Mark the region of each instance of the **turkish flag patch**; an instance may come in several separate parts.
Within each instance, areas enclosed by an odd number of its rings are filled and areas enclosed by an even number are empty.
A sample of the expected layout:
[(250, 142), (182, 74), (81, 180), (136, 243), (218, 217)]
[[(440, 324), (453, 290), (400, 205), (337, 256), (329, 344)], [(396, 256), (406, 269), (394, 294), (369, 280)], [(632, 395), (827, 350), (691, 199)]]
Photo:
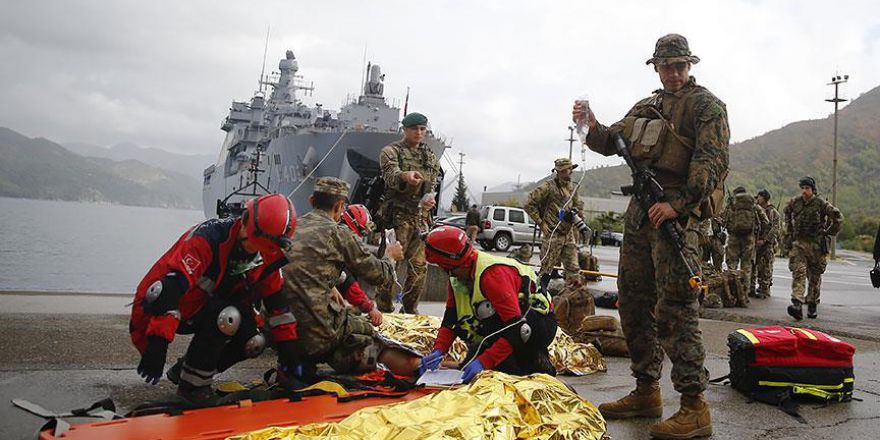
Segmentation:
[(192, 275), (194, 271), (198, 268), (201, 263), (196, 257), (191, 254), (186, 254), (183, 259), (182, 262), (184, 266), (188, 273), (188, 274)]

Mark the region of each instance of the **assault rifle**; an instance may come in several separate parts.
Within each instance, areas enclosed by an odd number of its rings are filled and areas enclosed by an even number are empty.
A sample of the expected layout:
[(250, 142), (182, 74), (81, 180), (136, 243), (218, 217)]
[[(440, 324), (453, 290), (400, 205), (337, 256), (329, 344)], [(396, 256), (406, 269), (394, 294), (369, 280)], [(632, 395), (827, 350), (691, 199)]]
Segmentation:
[[(657, 203), (665, 200), (664, 188), (655, 180), (655, 173), (649, 167), (636, 164), (627, 145), (618, 132), (611, 136), (618, 155), (622, 157), (632, 172), (633, 184), (621, 188), (623, 194), (635, 197), (641, 207), (643, 217), (640, 224), (647, 220), (647, 214), (650, 207)], [(661, 235), (675, 248), (690, 275), (688, 282), (692, 288), (700, 288), (701, 284), (700, 276), (693, 268), (685, 253), (685, 246), (680, 226), (672, 220), (665, 220), (660, 227)]]

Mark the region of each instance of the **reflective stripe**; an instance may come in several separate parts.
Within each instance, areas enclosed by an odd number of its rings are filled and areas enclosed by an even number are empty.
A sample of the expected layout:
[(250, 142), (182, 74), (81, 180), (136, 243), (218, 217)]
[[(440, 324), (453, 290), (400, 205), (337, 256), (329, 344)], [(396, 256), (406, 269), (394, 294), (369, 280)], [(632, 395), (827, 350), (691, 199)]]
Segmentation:
[(166, 312), (165, 314), (173, 317), (178, 320), (181, 320), (181, 314), (179, 310), (175, 309), (176, 310), (171, 310)]
[(759, 381), (758, 385), (762, 386), (777, 387), (792, 387), (813, 388), (825, 390), (835, 390), (842, 389), (846, 383), (853, 383), (855, 378), (844, 378), (843, 383), (834, 385), (825, 385), (807, 384), (787, 382), (763, 381)]
[(201, 370), (191, 367), (185, 363), (182, 368), (180, 376), (181, 380), (198, 387), (211, 385), (213, 381), (213, 377), (216, 373), (216, 370), (209, 371)]
[(841, 401), (851, 395), (851, 392), (830, 392), (814, 387), (802, 387), (796, 386), (792, 388), (792, 392), (796, 394), (805, 394), (817, 397), (822, 399), (829, 400), (837, 400)]
[(278, 315), (272, 316), (268, 319), (269, 326), (273, 328), (283, 325), (297, 322), (295, 317), (292, 312), (287, 312)]
[(215, 281), (207, 277), (202, 276), (197, 283), (198, 287), (207, 293), (212, 293), (216, 287)]
[(738, 329), (737, 332), (741, 334), (747, 338), (753, 345), (755, 345), (759, 344), (759, 340), (751, 333), (748, 331), (744, 329)]
[(792, 329), (801, 333), (806, 336), (810, 339), (813, 340), (817, 340), (817, 337), (811, 332), (805, 329), (792, 327)]

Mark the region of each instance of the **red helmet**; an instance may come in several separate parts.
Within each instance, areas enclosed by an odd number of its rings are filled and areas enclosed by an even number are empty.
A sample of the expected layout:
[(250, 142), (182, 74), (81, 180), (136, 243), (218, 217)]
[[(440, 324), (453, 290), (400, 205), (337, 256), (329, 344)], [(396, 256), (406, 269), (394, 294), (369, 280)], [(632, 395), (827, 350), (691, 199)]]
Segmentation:
[(262, 254), (264, 258), (271, 259), (278, 257), (282, 250), (287, 249), (290, 245), (290, 241), (294, 234), (297, 219), (294, 204), (285, 196), (278, 193), (265, 195), (247, 201), (243, 215), (242, 220), (249, 242)]
[(445, 270), (447, 270), (458, 267), (468, 262), (470, 258), (476, 251), (469, 241), (464, 231), (456, 227), (444, 226), (434, 228), (425, 236), (426, 256), (427, 261), (438, 265)]
[(369, 232), (369, 225), (371, 221), (371, 217), (367, 208), (361, 204), (355, 204), (353, 205), (349, 205), (342, 214), (342, 219), (347, 226), (360, 237), (366, 236)]

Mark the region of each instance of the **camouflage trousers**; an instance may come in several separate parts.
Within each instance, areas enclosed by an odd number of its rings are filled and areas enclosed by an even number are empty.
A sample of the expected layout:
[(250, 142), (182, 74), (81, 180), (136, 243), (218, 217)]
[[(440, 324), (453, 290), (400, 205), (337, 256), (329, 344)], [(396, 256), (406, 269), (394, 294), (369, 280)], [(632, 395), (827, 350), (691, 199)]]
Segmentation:
[(772, 284), (773, 268), (775, 257), (775, 246), (768, 243), (763, 246), (756, 248), (755, 261), (751, 278), (751, 285), (755, 286), (757, 282), (757, 293), (763, 295), (769, 295)]
[(825, 271), (829, 257), (829, 255), (821, 251), (818, 244), (804, 241), (794, 241), (789, 256), (789, 268), (792, 273), (792, 300), (796, 300), (802, 303), (818, 304), (820, 300), (821, 276)]
[(476, 241), (476, 238), (479, 232), (479, 226), (472, 225), (468, 225), (466, 228), (466, 233), (471, 244), (474, 245)]
[(580, 267), (578, 263), (578, 253), (573, 234), (573, 230), (565, 234), (555, 234), (552, 238), (542, 237), (541, 252), (541, 267), (538, 275), (550, 274), (554, 268), (562, 262), (564, 279), (567, 279), (578, 274)]
[(722, 272), (722, 265), (724, 261), (724, 242), (718, 238), (712, 237), (709, 241), (706, 251), (705, 261), (711, 260), (713, 266), (717, 272)]
[[(751, 280), (752, 276), (753, 264), (755, 256), (755, 237), (753, 234), (741, 236), (731, 234), (728, 239), (726, 254), (727, 269), (732, 270), (741, 269), (745, 275), (745, 280)], [(750, 287), (749, 292), (752, 292)]]
[[(400, 222), (395, 229), (396, 238), (402, 244), (404, 257), (397, 265), (404, 264), (406, 269), (406, 277), (403, 284), (402, 307), (403, 313), (416, 313), (419, 302), (425, 289), (427, 267), (424, 243), (420, 237), (420, 222), (416, 221)], [(383, 312), (393, 312), (393, 292), (397, 288), (393, 282), (391, 288), (383, 288), (377, 292), (377, 306)]]
[[(661, 376), (664, 351), (672, 363), (671, 378), (675, 389), (682, 394), (693, 395), (703, 392), (707, 388), (708, 372), (704, 367), (705, 351), (699, 326), (699, 290), (689, 287), (689, 273), (674, 246), (662, 237), (660, 232), (647, 223), (641, 226), (636, 224), (638, 209), (635, 204), (631, 203), (626, 216), (625, 237), (620, 253), (619, 278), (619, 310), (622, 326), (630, 353), (632, 374), (640, 381), (658, 381)], [(698, 267), (694, 245), (699, 240), (688, 239), (687, 254), (692, 267)]]

